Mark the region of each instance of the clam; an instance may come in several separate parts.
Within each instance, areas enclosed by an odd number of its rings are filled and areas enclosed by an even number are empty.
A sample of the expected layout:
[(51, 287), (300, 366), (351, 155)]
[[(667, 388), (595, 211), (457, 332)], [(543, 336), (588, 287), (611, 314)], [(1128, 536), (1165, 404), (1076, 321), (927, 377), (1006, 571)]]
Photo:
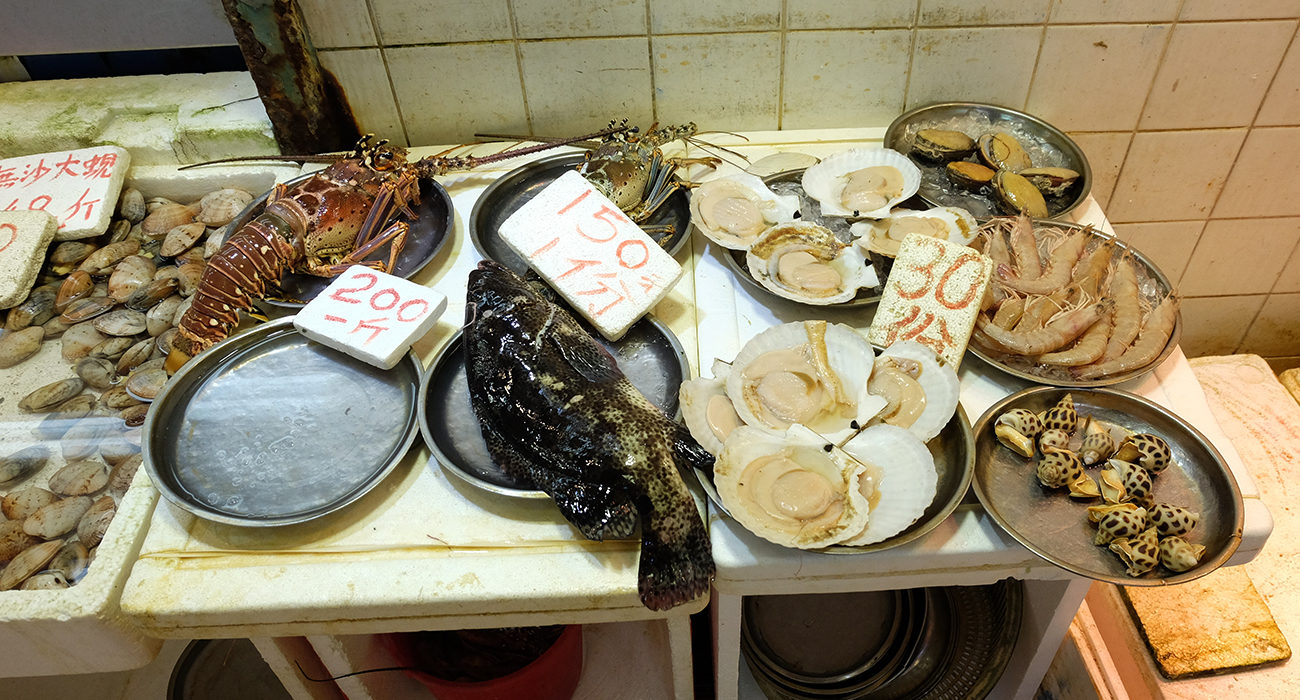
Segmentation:
[(215, 227), (227, 224), (252, 202), (255, 196), (244, 190), (233, 188), (226, 188), (211, 192), (203, 196), (199, 203), (200, 210), (195, 220), (208, 226)]
[(83, 394), (73, 397), (57, 406), (41, 420), (36, 429), (38, 435), (48, 440), (58, 440), (78, 421), (89, 414), (95, 407), (97, 399), (93, 394)]
[(117, 375), (126, 376), (135, 368), (150, 358), (154, 350), (154, 341), (152, 337), (136, 342), (121, 355), (114, 368)]
[(164, 204), (151, 211), (141, 223), (143, 232), (146, 237), (152, 239), (160, 239), (177, 226), (194, 222), (196, 216), (201, 209), (195, 205), (184, 205), (172, 202)]
[(118, 336), (130, 336), (145, 332), (147, 328), (147, 319), (145, 313), (133, 309), (119, 308), (94, 318), (91, 322), (95, 329), (107, 335)]
[(937, 207), (922, 211), (895, 209), (886, 218), (868, 222), (856, 222), (849, 229), (870, 252), (892, 258), (896, 257), (904, 239), (909, 235), (914, 234), (945, 240), (962, 245), (969, 245), (978, 234), (979, 225), (969, 211), (958, 207)]
[(1083, 473), (1082, 464), (1077, 454), (1067, 449), (1048, 447), (1043, 450), (1044, 454), (1037, 464), (1036, 471), (1037, 478), (1042, 485), (1049, 488), (1065, 488), (1076, 482)]
[(101, 277), (109, 274), (115, 265), (125, 257), (136, 254), (140, 249), (140, 243), (133, 239), (127, 239), (109, 244), (94, 251), (82, 262), (78, 269), (84, 271), (93, 276)]
[(141, 286), (125, 300), (125, 305), (130, 309), (141, 311), (146, 311), (174, 294), (179, 288), (179, 278), (174, 276), (160, 279), (156, 278)]
[(146, 331), (151, 336), (156, 336), (175, 325), (174, 320), (177, 310), (185, 299), (177, 293), (173, 293), (150, 308), (146, 313)]
[(701, 377), (684, 382), (680, 388), (679, 393), (682, 416), (691, 434), (700, 445), (711, 454), (717, 456), (729, 434), (743, 423), (726, 393), (726, 373), (729, 368), (725, 363), (715, 362), (714, 367), (714, 378)]
[(58, 496), (50, 490), (34, 486), (29, 486), (12, 491), (0, 501), (0, 507), (7, 518), (14, 521), (22, 521), (41, 508), (58, 500)]
[(114, 362), (132, 346), (136, 341), (134, 337), (124, 336), (111, 336), (102, 341), (90, 350), (88, 357), (95, 358), (106, 359)]
[(92, 494), (107, 486), (109, 475), (107, 465), (94, 460), (84, 459), (70, 462), (50, 476), (48, 483), (50, 491), (63, 496), (83, 496)]
[(865, 256), (858, 247), (840, 241), (830, 229), (810, 222), (791, 222), (771, 227), (752, 242), (746, 254), (746, 262), (751, 275), (767, 289), (782, 297), (807, 304), (826, 305), (852, 301), (859, 288), (870, 288), (880, 284), (874, 269), (867, 264)]
[(726, 380), (726, 392), (744, 424), (782, 435), (793, 424), (802, 424), (824, 437), (827, 441), (837, 443), (857, 432), (884, 406), (884, 400), (869, 395), (866, 388), (874, 357), (874, 351), (864, 337), (847, 326), (818, 321), (789, 323), (769, 328), (748, 341), (735, 358)]
[(951, 181), (961, 187), (971, 190), (979, 190), (991, 184), (996, 171), (981, 164), (967, 161), (955, 161), (948, 164), (944, 170)]
[(997, 131), (987, 133), (980, 136), (977, 141), (977, 151), (981, 160), (989, 167), (995, 170), (1006, 170), (1015, 173), (1032, 166), (1031, 158), (1016, 138), (1005, 132)]
[(69, 327), (60, 338), (62, 356), (64, 360), (71, 362), (88, 355), (92, 349), (105, 340), (106, 336), (96, 329), (91, 321), (83, 321)]
[(56, 590), (68, 588), (70, 584), (66, 577), (62, 571), (46, 570), (34, 574), (23, 581), (19, 588), (22, 590)]
[(50, 253), (48, 261), (52, 266), (61, 267), (76, 265), (83, 261), (98, 248), (95, 244), (83, 241), (65, 241), (57, 245)]
[(796, 195), (778, 195), (770, 190), (759, 177), (742, 172), (704, 182), (692, 191), (690, 199), (691, 223), (712, 241), (728, 249), (745, 250), (764, 231), (772, 225), (795, 220), (798, 214), (799, 201)]
[(1149, 528), (1138, 535), (1114, 540), (1109, 545), (1109, 549), (1117, 554), (1126, 566), (1126, 573), (1130, 576), (1139, 576), (1152, 570), (1159, 562), (1159, 540), (1154, 528)]
[(8, 368), (17, 365), (38, 352), (45, 335), (45, 329), (41, 326), (30, 326), (21, 330), (5, 332), (0, 336), (0, 368)]
[(937, 490), (937, 474), (932, 454), (922, 441), (911, 431), (884, 424), (868, 426), (844, 444), (843, 449), (866, 468), (858, 477), (857, 489), (870, 505), (870, 518), (863, 532), (840, 541), (846, 545), (867, 545), (885, 540), (903, 531), (922, 516), (933, 501)]
[(118, 415), (127, 427), (137, 427), (143, 425), (147, 416), (151, 404), (140, 404), (123, 409)]
[(115, 302), (124, 303), (137, 289), (151, 281), (156, 270), (156, 264), (151, 260), (141, 255), (128, 255), (118, 262), (109, 278), (109, 295)]
[(37, 539), (23, 532), (21, 521), (11, 520), (0, 521), (0, 567), (8, 563), (22, 552), (33, 545), (38, 543)]
[(206, 231), (205, 224), (196, 221), (191, 223), (178, 225), (167, 232), (163, 240), (160, 250), (162, 256), (172, 258), (190, 249)]
[(1149, 519), (1151, 524), (1157, 528), (1158, 534), (1163, 537), (1184, 535), (1191, 531), (1199, 523), (1199, 514), (1179, 506), (1161, 503), (1152, 506), (1149, 510)]
[(22, 398), (18, 404), (19, 408), (26, 411), (38, 412), (49, 410), (80, 393), (85, 387), (85, 381), (77, 377), (72, 377), (47, 384), (34, 390)]
[(715, 461), (714, 478), (720, 499), (731, 516), (756, 535), (780, 545), (805, 549), (825, 547), (862, 532), (870, 516), (870, 505), (858, 488), (858, 478), (867, 468), (807, 428), (795, 424), (787, 432), (777, 435), (749, 426), (741, 426), (732, 431)]
[(93, 319), (110, 311), (116, 306), (115, 300), (106, 296), (94, 296), (71, 301), (61, 314), (60, 318), (69, 323), (74, 324)]
[(43, 324), (55, 315), (55, 307), (59, 285), (51, 283), (42, 285), (31, 290), (27, 298), (22, 302), (8, 311), (4, 326), (7, 331), (16, 331)]
[(117, 211), (123, 218), (132, 223), (140, 223), (148, 213), (143, 195), (140, 191), (134, 188), (128, 187), (123, 189), (118, 204)]
[(1115, 540), (1136, 536), (1148, 529), (1146, 510), (1140, 507), (1132, 510), (1111, 510), (1107, 512), (1097, 521), (1098, 531), (1094, 538), (1094, 545), (1107, 545)]
[(84, 513), (75, 527), (78, 540), (82, 542), (86, 547), (91, 548), (98, 546), (101, 542), (116, 512), (116, 505), (111, 495), (104, 495), (95, 501)]
[(118, 382), (118, 377), (115, 364), (107, 358), (88, 356), (77, 360), (74, 369), (75, 373), (91, 388), (101, 391), (107, 390)]
[(886, 406), (872, 420), (907, 429), (924, 442), (938, 435), (954, 415), (959, 399), (960, 382), (955, 371), (927, 347), (915, 341), (899, 341), (882, 351), (875, 361), (868, 383), (868, 392), (886, 399)]
[(48, 540), (67, 534), (76, 528), (79, 521), (92, 504), (92, 499), (86, 496), (74, 496), (61, 499), (42, 507), (25, 519), (23, 526), (26, 533), (33, 536)]
[(45, 565), (55, 556), (63, 544), (63, 540), (53, 540), (32, 545), (13, 558), (0, 573), (0, 591), (11, 590), (32, 575), (44, 569)]
[(1198, 564), (1206, 549), (1204, 545), (1191, 543), (1179, 536), (1169, 536), (1160, 540), (1158, 548), (1158, 560), (1166, 568), (1175, 572), (1182, 572), (1192, 569)]
[(905, 156), (891, 149), (852, 149), (835, 153), (805, 170), (801, 182), (805, 193), (819, 202), (823, 216), (862, 218), (881, 218), (886, 216), (893, 207), (915, 194), (920, 187), (921, 170)]
[(1081, 175), (1076, 171), (1068, 168), (1058, 167), (1040, 167), (1038, 168), (1028, 168), (1018, 171), (1020, 175), (1028, 180), (1046, 196), (1058, 197), (1063, 196)]
[(121, 498), (129, 488), (135, 475), (142, 463), (142, 455), (137, 451), (116, 464), (110, 472), (108, 486), (109, 492)]
[(1034, 440), (1042, 429), (1042, 422), (1037, 415), (1028, 409), (1018, 408), (1013, 408), (1002, 414), (995, 420), (994, 425), (995, 436), (999, 442), (1026, 458), (1033, 458), (1035, 451), (1035, 445)]
[(1047, 218), (1050, 214), (1045, 200), (1042, 194), (1027, 178), (1008, 170), (999, 170), (993, 177), (992, 184), (994, 196), (998, 203), (1011, 212), (1023, 213), (1035, 218)]
[(934, 161), (941, 161), (958, 160), (971, 154), (975, 149), (976, 145), (974, 139), (962, 132), (953, 130), (930, 128), (918, 130), (913, 139), (913, 152), (926, 159)]
[(1167, 441), (1155, 435), (1146, 433), (1138, 433), (1127, 436), (1120, 444), (1114, 455), (1116, 459), (1137, 464), (1153, 474), (1157, 474), (1169, 466), (1172, 460), (1172, 451)]
[(139, 400), (148, 402), (153, 400), (161, 390), (168, 378), (166, 371), (160, 368), (142, 370), (138, 367), (128, 378), (125, 384), (126, 392), (133, 397)]
[(71, 302), (90, 296), (94, 289), (94, 282), (89, 273), (82, 270), (74, 270), (61, 284), (56, 294), (55, 305), (55, 311), (61, 314)]
[(68, 582), (76, 582), (83, 576), (89, 564), (89, 551), (80, 541), (72, 541), (66, 543), (46, 566), (49, 572), (61, 572)]

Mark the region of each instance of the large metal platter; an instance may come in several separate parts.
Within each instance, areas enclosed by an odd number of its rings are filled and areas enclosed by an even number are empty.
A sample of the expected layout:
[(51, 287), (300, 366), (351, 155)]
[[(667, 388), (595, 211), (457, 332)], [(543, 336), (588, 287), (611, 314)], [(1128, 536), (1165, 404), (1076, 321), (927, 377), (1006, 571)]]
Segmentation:
[[(953, 512), (967, 492), (972, 480), (975, 460), (974, 434), (964, 410), (959, 403), (954, 415), (940, 433), (926, 444), (934, 459), (938, 479), (934, 500), (916, 522), (893, 537), (868, 545), (835, 545), (806, 551), (830, 554), (855, 554), (888, 549), (905, 544), (923, 536), (935, 528)], [(711, 473), (696, 472), (701, 484), (716, 507), (731, 516), (719, 496)]]
[[(1016, 540), (1044, 559), (1078, 575), (1123, 586), (1151, 586), (1175, 584), (1199, 578), (1221, 566), (1240, 544), (1244, 516), (1241, 496), (1234, 478), (1215, 447), (1199, 432), (1176, 414), (1140, 396), (1112, 389), (1064, 389), (1040, 386), (1013, 394), (989, 408), (975, 425), (976, 459), (973, 484), (975, 493), (991, 517)], [(1044, 488), (1035, 476), (1036, 461), (1024, 458), (999, 443), (993, 433), (993, 420), (1011, 408), (1025, 408), (1038, 413), (1054, 405), (1069, 392), (1079, 413), (1138, 432), (1152, 433), (1165, 439), (1172, 449), (1174, 463), (1154, 478), (1155, 501), (1184, 507), (1200, 514), (1200, 522), (1186, 539), (1207, 546), (1200, 564), (1187, 572), (1175, 573), (1161, 567), (1136, 578), (1128, 576), (1119, 557), (1107, 548), (1092, 544), (1096, 530), (1086, 517), (1086, 506), (1096, 504), (1072, 499), (1064, 491)], [(1095, 479), (1097, 470), (1088, 469)]]
[[(1069, 368), (1038, 365), (1029, 358), (982, 347), (975, 336), (970, 339), (967, 347), (970, 352), (981, 360), (1005, 373), (1040, 384), (1064, 387), (1095, 387), (1108, 386), (1144, 376), (1161, 365), (1178, 345), (1181, 335), (1181, 312), (1179, 312), (1173, 330), (1164, 348), (1155, 359), (1143, 366), (1128, 371), (1087, 380), (1074, 377)], [(1173, 290), (1173, 285), (1149, 257), (1127, 243), (1096, 229), (1075, 224), (1055, 221), (1035, 221), (1035, 228), (1048, 227), (1087, 233), (1091, 239), (1085, 249), (1085, 253), (1107, 244), (1114, 246), (1113, 257), (1125, 254), (1130, 255), (1135, 262), (1141, 299), (1152, 307)]]
[[(459, 331), (447, 342), (425, 374), (418, 391), (418, 421), (421, 435), (438, 464), (457, 478), (488, 492), (525, 499), (550, 498), (530, 482), (517, 480), (506, 474), (490, 457), (469, 398), (462, 335)], [(659, 320), (648, 316), (631, 326), (620, 340), (611, 342), (594, 333), (595, 338), (613, 354), (620, 369), (634, 386), (652, 403), (673, 417), (678, 413), (678, 388), (690, 372), (684, 350), (674, 334)]]
[[(957, 206), (967, 209), (979, 219), (1010, 213), (1003, 210), (993, 201), (987, 188), (973, 193), (955, 186), (946, 176), (946, 164), (929, 161), (911, 153), (916, 132), (927, 127), (963, 131), (974, 140), (987, 131), (1002, 130), (1017, 138), (1030, 154), (1034, 167), (1066, 167), (1080, 173), (1079, 180), (1062, 196), (1045, 198), (1050, 218), (1061, 218), (1081, 204), (1089, 195), (1091, 184), (1091, 170), (1085, 154), (1065, 133), (1036, 117), (1011, 109), (990, 104), (953, 102), (930, 105), (912, 110), (896, 118), (886, 131), (883, 146), (906, 154), (922, 169), (922, 181), (918, 195), (932, 206)], [(966, 158), (976, 162), (976, 156)]]
[[(500, 226), (549, 184), (566, 172), (576, 169), (585, 159), (585, 154), (574, 153), (547, 157), (530, 162), (506, 174), (489, 185), (476, 200), (469, 221), (469, 232), (473, 245), (484, 257), (502, 264), (520, 275), (529, 269), (527, 263), (512, 250), (499, 234)], [(671, 255), (675, 255), (689, 238), (690, 218), (688, 193), (680, 188), (646, 222), (641, 222), (641, 226), (668, 224), (673, 226), (672, 232), (659, 244)]]
[[(849, 221), (845, 219), (820, 216), (820, 208), (817, 202), (803, 193), (801, 181), (804, 168), (776, 173), (763, 178), (768, 187), (781, 194), (794, 194), (800, 198), (800, 219), (824, 225), (837, 233), (841, 240), (848, 241), (852, 235), (848, 232)], [(873, 260), (880, 284), (870, 289), (860, 289), (854, 298), (843, 303), (824, 305), (802, 304), (811, 308), (854, 309), (872, 307), (880, 300), (888, 274), (889, 263), (876, 256)], [(769, 298), (798, 303), (780, 296), (765, 287), (754, 278), (748, 267), (745, 251), (728, 249), (723, 254), (724, 262), (747, 288), (758, 294), (760, 298)]]
[(293, 317), (284, 317), (232, 337), (203, 352), (174, 375), (156, 399), (144, 424), (142, 444), (144, 464), (156, 488), (168, 501), (206, 520), (245, 526), (276, 526), (303, 522), (337, 510), (363, 496), (395, 468), (418, 436), (416, 396), (420, 381), (420, 363), (412, 353), (391, 370), (383, 370), (309, 340), (292, 326)]
[[(420, 203), (413, 209), (416, 216), (413, 220), (401, 213), (394, 220), (405, 222), (410, 226), (403, 249), (399, 254), (392, 275), (407, 279), (423, 269), (440, 251), (454, 229), (454, 209), (449, 195), (443, 187), (433, 179), (420, 179)], [(308, 274), (290, 273), (284, 275), (274, 296), (258, 301), (277, 315), (283, 313), (294, 313), (328, 286), (332, 279)], [(269, 192), (255, 199), (227, 225), (226, 240), (246, 224), (252, 221), (263, 212)], [(368, 256), (366, 260), (387, 260), (390, 246), (384, 245)], [(283, 183), (291, 188), (308, 180), (316, 174), (308, 174)]]

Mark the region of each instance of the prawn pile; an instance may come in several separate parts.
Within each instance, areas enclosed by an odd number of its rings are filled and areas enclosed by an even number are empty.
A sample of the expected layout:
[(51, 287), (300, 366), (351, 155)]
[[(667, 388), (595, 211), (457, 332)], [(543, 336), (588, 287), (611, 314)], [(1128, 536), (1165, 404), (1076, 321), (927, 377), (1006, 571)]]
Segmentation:
[(1177, 323), (1179, 299), (1167, 282), (1124, 244), (1086, 228), (1040, 223), (1023, 216), (992, 218), (981, 227), (979, 243), (996, 268), (971, 340), (978, 349), (995, 358), (1046, 380), (1099, 381), (1127, 375), (1156, 361), (1169, 343)]

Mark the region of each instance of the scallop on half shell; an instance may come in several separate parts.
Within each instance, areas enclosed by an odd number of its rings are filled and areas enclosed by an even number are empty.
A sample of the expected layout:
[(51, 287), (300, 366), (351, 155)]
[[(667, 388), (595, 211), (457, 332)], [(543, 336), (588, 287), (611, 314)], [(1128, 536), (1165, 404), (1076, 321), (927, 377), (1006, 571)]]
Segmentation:
[(856, 246), (842, 242), (830, 229), (810, 222), (790, 222), (771, 227), (752, 242), (746, 254), (746, 260), (751, 276), (765, 288), (782, 297), (806, 304), (827, 305), (851, 301), (856, 295), (858, 289), (876, 287), (880, 282), (873, 267), (868, 264), (864, 253)]
[(760, 178), (749, 173), (741, 172), (706, 181), (691, 191), (690, 202), (691, 223), (712, 241), (728, 249), (745, 250), (764, 231), (772, 225), (796, 220), (800, 201), (796, 195), (779, 195), (770, 190)]
[(932, 455), (921, 439), (906, 429), (884, 424), (868, 426), (843, 445), (843, 449), (866, 467), (858, 478), (858, 491), (867, 498), (871, 516), (864, 531), (839, 542), (844, 545), (865, 545), (881, 542), (902, 532), (922, 516), (933, 501), (937, 491), (937, 473)]
[(720, 452), (726, 439), (742, 422), (726, 392), (726, 379), (730, 369), (727, 363), (715, 360), (712, 378), (700, 377), (683, 382), (679, 390), (679, 400), (683, 419), (692, 436), (703, 448), (716, 457)]
[(730, 434), (715, 462), (714, 479), (720, 499), (732, 517), (753, 533), (776, 544), (803, 549), (822, 548), (862, 532), (867, 526), (870, 510), (868, 500), (857, 488), (859, 477), (866, 471), (865, 467), (812, 431), (796, 424), (783, 434), (777, 436), (749, 426), (740, 426)]
[(920, 168), (904, 155), (891, 149), (875, 148), (871, 149), (852, 149), (836, 153), (805, 170), (801, 183), (806, 194), (821, 203), (821, 213), (826, 216), (858, 218), (885, 218), (892, 208), (915, 194), (919, 189), (922, 175)]
[(905, 238), (912, 233), (948, 241), (962, 245), (970, 245), (978, 234), (979, 224), (967, 209), (956, 207), (936, 207), (922, 211), (895, 208), (886, 219), (857, 222), (850, 226), (850, 232), (857, 237), (856, 242), (870, 252), (892, 258), (896, 257)]
[(774, 326), (755, 336), (744, 345), (733, 361), (726, 380), (726, 392), (740, 418), (745, 424), (779, 435), (795, 424), (801, 424), (821, 436), (825, 442), (837, 444), (855, 433), (885, 406), (885, 399), (868, 394), (867, 385), (874, 359), (874, 350), (864, 337), (848, 326), (820, 321), (804, 321)]
[(875, 420), (909, 430), (923, 442), (931, 439), (939, 434), (955, 413), (959, 398), (960, 382), (956, 372), (929, 348), (915, 341), (898, 341), (876, 357), (868, 384), (868, 391), (887, 400), (887, 406), (876, 416)]

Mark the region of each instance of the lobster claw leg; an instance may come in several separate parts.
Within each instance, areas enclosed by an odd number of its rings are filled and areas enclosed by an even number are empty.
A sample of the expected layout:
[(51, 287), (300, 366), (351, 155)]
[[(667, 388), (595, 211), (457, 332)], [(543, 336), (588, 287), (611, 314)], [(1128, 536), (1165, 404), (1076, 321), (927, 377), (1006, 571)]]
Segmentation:
[[(393, 223), (379, 235), (341, 259), (338, 263), (324, 266), (319, 268), (323, 273), (332, 276), (340, 274), (353, 265), (362, 265), (383, 272), (391, 272), (395, 269), (397, 257), (404, 246), (409, 227), (406, 222), (399, 221)], [(363, 259), (375, 250), (391, 240), (392, 243), (386, 263), (382, 261), (368, 261)], [(323, 274), (319, 272), (314, 274)]]

